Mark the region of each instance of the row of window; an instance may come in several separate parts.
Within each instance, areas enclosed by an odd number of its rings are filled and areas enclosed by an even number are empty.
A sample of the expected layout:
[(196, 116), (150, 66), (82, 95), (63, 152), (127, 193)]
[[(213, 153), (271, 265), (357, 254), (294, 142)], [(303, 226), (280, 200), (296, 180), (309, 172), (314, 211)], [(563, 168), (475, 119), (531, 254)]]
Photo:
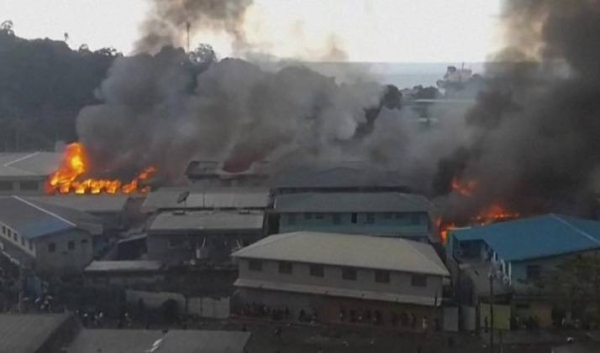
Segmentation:
[[(48, 252), (52, 253), (56, 251), (56, 243), (52, 242), (51, 242), (49, 243), (48, 244)], [(67, 246), (67, 250), (71, 250), (69, 251), (75, 250), (75, 241), (71, 240), (72, 241), (68, 241)], [(81, 241), (81, 245), (89, 243), (87, 239), (82, 239)]]
[(19, 243), (19, 239), (20, 239), (20, 243), (22, 247), (26, 247), (28, 246), (30, 250), (33, 250), (33, 243), (23, 237), (19, 237), (18, 233), (17, 233), (13, 231), (9, 228), (3, 225), (2, 228), (2, 235), (9, 239), (13, 240), (14, 242)]
[[(39, 185), (41, 184), (37, 181), (20, 181), (19, 183), (18, 181), (19, 187), (19, 189), (23, 191), (35, 191), (39, 190)], [(9, 191), (13, 190), (13, 182), (11, 181), (0, 181), (0, 191)]]
[[(406, 214), (404, 213), (382, 213), (383, 219), (388, 220), (393, 218), (397, 219), (401, 219), (406, 217), (410, 217), (410, 225), (416, 225), (420, 224), (421, 220), (421, 214), (415, 213)], [(325, 219), (326, 214), (322, 213), (304, 213), (304, 220), (320, 219), (319, 220)], [(332, 213), (329, 214), (333, 224), (341, 224), (342, 217), (343, 213)], [(366, 224), (374, 224), (376, 218), (374, 213), (366, 213)], [(287, 215), (287, 220), (289, 225), (293, 225), (296, 224), (296, 214), (291, 213)], [(351, 213), (350, 218), (351, 223), (358, 224), (358, 213)]]
[[(390, 283), (390, 271), (379, 270), (374, 272), (374, 281), (378, 283), (383, 283), (385, 284)], [(353, 281), (357, 281), (357, 269), (349, 267), (343, 267), (341, 276), (343, 280)], [(417, 287), (427, 287), (427, 275), (421, 275), (413, 274), (411, 277), (411, 285)], [(325, 275), (323, 265), (311, 264), (313, 265), (309, 265), (309, 275), (312, 277), (324, 277)], [(278, 264), (278, 272), (282, 274), (293, 274), (293, 263), (285, 261), (280, 261)], [(248, 263), (248, 270), (258, 272), (262, 271), (262, 266), (263, 262), (259, 260), (250, 260)]]

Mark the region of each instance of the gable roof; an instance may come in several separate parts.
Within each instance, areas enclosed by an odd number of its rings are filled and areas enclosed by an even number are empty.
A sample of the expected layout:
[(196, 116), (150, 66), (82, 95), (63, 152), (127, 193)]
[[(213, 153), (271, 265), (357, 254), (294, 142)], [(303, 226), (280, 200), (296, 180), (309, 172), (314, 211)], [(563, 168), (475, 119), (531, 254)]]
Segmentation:
[(71, 209), (36, 201), (27, 200), (17, 196), (12, 196), (8, 197), (0, 197), (0, 221), (16, 231), (22, 236), (28, 239), (33, 239), (44, 236), (77, 228), (83, 229), (93, 234), (97, 234), (102, 232), (101, 222), (95, 217), (83, 212)]
[(52, 204), (58, 206), (77, 210), (90, 213), (118, 213), (123, 212), (130, 197), (129, 195), (115, 194), (116, 195), (106, 194), (102, 194), (100, 195), (61, 195), (24, 197), (24, 199), (34, 202), (41, 202), (47, 204)]
[(130, 330), (108, 329), (83, 329), (66, 351), (70, 353), (87, 353), (91, 352), (114, 353), (145, 352), (194, 353), (242, 353), (250, 337), (250, 332), (229, 331), (189, 330), (169, 330), (165, 332), (158, 330)]
[(65, 325), (70, 316), (66, 314), (0, 314), (0, 352), (23, 353), (34, 353), (39, 351), (53, 334), (60, 330), (63, 325)]
[(518, 261), (586, 251), (600, 248), (600, 222), (562, 215), (549, 214), (541, 216), (521, 219), (477, 227), (467, 228), (453, 231), (452, 235), (459, 241), (472, 240), (482, 240), (496, 252), (502, 258), (506, 261)]
[(342, 193), (335, 192), (331, 193), (307, 193), (285, 194), (279, 195), (275, 198), (274, 209), (278, 212), (282, 213), (303, 212), (333, 212), (337, 213), (346, 212), (427, 212), (431, 207), (430, 202), (422, 195), (400, 193), (396, 192), (353, 192)]
[(0, 153), (0, 177), (22, 177), (26, 176), (33, 177), (46, 177), (54, 172), (58, 168), (63, 154), (56, 152), (33, 152), (31, 153)]
[(448, 276), (449, 272), (431, 245), (407, 240), (375, 237), (359, 235), (349, 235), (330, 233), (306, 232), (296, 232), (273, 235), (259, 241), (234, 253), (232, 257), (321, 264), (328, 265), (353, 267)]

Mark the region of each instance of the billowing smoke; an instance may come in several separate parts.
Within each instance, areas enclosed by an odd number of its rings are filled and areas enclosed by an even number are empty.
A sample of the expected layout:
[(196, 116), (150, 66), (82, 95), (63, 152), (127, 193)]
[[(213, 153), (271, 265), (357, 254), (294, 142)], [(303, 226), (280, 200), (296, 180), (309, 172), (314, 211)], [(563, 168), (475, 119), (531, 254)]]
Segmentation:
[[(188, 162), (193, 159), (228, 160), (231, 171), (245, 169), (250, 162), (266, 158), (274, 160), (293, 153), (295, 160), (316, 160), (323, 161), (348, 158), (356, 159), (359, 155), (368, 155), (378, 148), (378, 141), (366, 138), (365, 130), (372, 130), (377, 114), (397, 115), (401, 95), (396, 89), (369, 82), (341, 83), (301, 66), (289, 66), (275, 72), (268, 72), (249, 62), (238, 59), (227, 59), (210, 63), (194, 63), (183, 50), (166, 47), (155, 55), (145, 54), (117, 59), (97, 93), (103, 104), (84, 108), (78, 117), (77, 130), (79, 138), (89, 149), (96, 175), (104, 172), (131, 175), (148, 165), (154, 165), (171, 180), (181, 178)], [(387, 132), (373, 131), (373, 135), (383, 135)], [(391, 119), (388, 125), (393, 126), (398, 119)], [(397, 132), (393, 138), (401, 138)], [(370, 107), (375, 107), (375, 116)]]
[(511, 209), (525, 213), (543, 212), (551, 210), (585, 212), (587, 196), (597, 192), (600, 161), (600, 48), (600, 1), (590, 0), (512, 0), (507, 3), (504, 15), (507, 26), (509, 46), (495, 58), (499, 63), (490, 66), (487, 71), (492, 78), (489, 90), (482, 94), (477, 104), (466, 117), (468, 125), (476, 132), (468, 143), (454, 150), (439, 162), (433, 188), (439, 193), (448, 193), (452, 178), (476, 183), (472, 197), (449, 196), (448, 217), (472, 214), (486, 205), (500, 203)]
[(245, 11), (252, 5), (253, 0), (150, 0), (152, 5), (150, 14), (142, 25), (142, 37), (137, 43), (136, 47), (138, 52), (155, 53), (159, 51), (165, 46), (174, 46), (183, 47), (186, 43), (188, 31), (206, 30), (216, 32), (224, 32), (232, 37), (234, 47), (240, 49), (246, 44), (243, 28)]

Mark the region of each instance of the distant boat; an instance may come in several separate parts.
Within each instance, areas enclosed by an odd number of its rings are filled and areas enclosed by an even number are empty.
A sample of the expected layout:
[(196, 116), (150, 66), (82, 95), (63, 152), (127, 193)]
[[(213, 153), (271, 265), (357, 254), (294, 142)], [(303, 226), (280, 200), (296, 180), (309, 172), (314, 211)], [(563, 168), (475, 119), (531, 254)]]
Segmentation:
[(436, 82), (438, 87), (445, 90), (449, 89), (462, 87), (474, 78), (473, 70), (464, 68), (464, 62), (459, 70), (454, 66), (448, 66), (447, 71), (442, 80), (439, 80)]

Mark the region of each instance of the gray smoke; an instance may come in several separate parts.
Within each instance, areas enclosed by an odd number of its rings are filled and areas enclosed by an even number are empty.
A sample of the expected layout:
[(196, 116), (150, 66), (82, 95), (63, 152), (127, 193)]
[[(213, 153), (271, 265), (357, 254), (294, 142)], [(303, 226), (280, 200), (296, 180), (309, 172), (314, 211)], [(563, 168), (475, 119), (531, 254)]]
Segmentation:
[[(196, 67), (183, 50), (166, 47), (155, 55), (144, 54), (117, 59), (97, 93), (103, 104), (87, 107), (80, 112), (77, 124), (78, 136), (90, 151), (96, 175), (106, 172), (130, 175), (149, 165), (156, 165), (171, 181), (181, 178), (188, 162), (193, 159), (227, 160), (242, 167), (255, 160), (266, 158), (274, 160), (292, 154), (298, 159), (321, 161), (334, 160), (341, 157), (354, 159), (371, 154), (379, 147), (377, 141), (360, 141), (355, 138), (357, 127), (366, 123), (365, 109), (377, 105), (387, 89), (378, 84), (365, 82), (341, 83), (301, 66), (289, 66), (275, 72), (267, 72), (255, 65), (240, 59), (225, 59), (206, 66), (195, 76)], [(383, 108), (388, 115), (398, 114), (399, 110)], [(385, 135), (385, 130), (376, 135)]]
[(252, 5), (253, 0), (150, 0), (152, 8), (149, 14), (141, 27), (142, 37), (136, 44), (137, 52), (146, 53), (156, 53), (166, 46), (184, 47), (186, 43), (186, 37), (188, 26), (191, 33), (198, 31), (205, 30), (216, 32), (224, 32), (232, 37), (234, 49), (242, 49), (246, 43), (243, 28), (244, 15), (248, 7)]
[(600, 48), (597, 44), (600, 39), (600, 2), (591, 0), (510, 0), (506, 5), (504, 16), (508, 30), (509, 47), (495, 59), (502, 62), (488, 67), (488, 74), (493, 76), (489, 90), (481, 96), (476, 106), (467, 116), (467, 123), (477, 132), (469, 142), (440, 161), (433, 188), (439, 193), (447, 193), (452, 178), (457, 177), (478, 182), (473, 197), (467, 198), (451, 195), (447, 209), (450, 217), (473, 214), (479, 209), (492, 203), (502, 203), (508, 208), (525, 213), (556, 211), (586, 213), (589, 196), (596, 192), (600, 163)]

